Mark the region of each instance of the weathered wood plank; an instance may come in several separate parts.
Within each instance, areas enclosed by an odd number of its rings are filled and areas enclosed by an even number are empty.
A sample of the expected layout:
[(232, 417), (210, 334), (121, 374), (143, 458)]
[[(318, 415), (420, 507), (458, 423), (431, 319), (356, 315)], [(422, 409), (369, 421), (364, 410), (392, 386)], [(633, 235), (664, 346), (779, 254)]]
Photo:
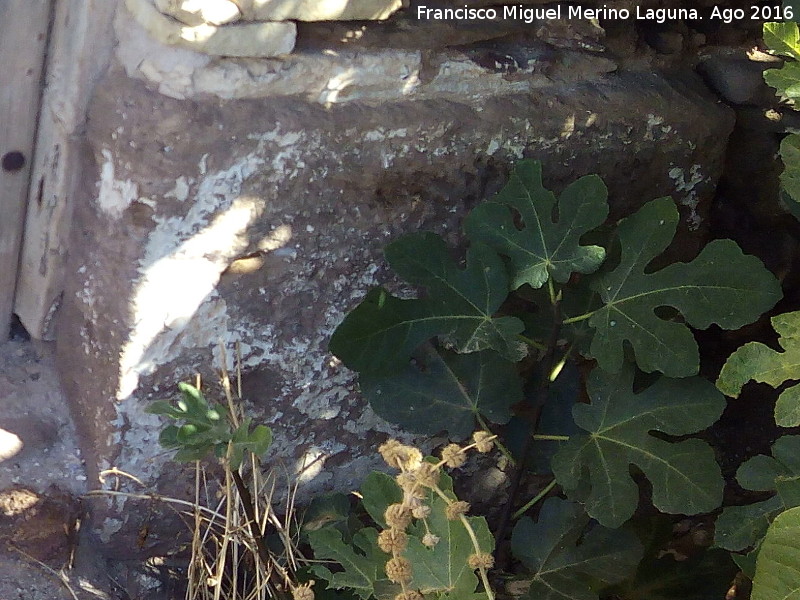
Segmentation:
[(94, 82), (109, 61), (113, 39), (113, 18), (118, 2), (110, 0), (57, 0), (55, 7), (47, 68), (47, 85), (42, 102), (35, 156), (30, 183), (30, 201), (28, 206), (14, 310), (32, 337), (39, 339), (53, 339), (52, 318), (59, 304), (63, 288), (64, 266), (72, 217), (72, 205), (80, 170), (81, 135), (85, 126), (86, 112)]
[(0, 202), (2, 214), (0, 218), (0, 339), (6, 339), (13, 307), (20, 247), (24, 224), (31, 164), (41, 93), (41, 80), (52, 4), (51, 0), (3, 0), (0, 4), (0, 64), (4, 65), (0, 79)]

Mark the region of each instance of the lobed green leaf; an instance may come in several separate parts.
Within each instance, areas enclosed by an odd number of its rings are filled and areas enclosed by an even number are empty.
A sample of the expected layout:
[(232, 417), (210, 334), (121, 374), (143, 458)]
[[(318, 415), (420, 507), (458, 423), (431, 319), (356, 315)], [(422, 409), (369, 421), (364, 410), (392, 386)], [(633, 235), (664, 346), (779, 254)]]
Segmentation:
[(782, 510), (800, 505), (800, 436), (783, 436), (774, 443), (771, 450), (772, 456), (758, 455), (751, 458), (740, 466), (737, 472), (737, 480), (743, 488), (760, 491), (775, 491), (776, 495), (766, 500), (743, 506), (726, 507), (717, 520), (715, 531), (715, 544), (719, 547), (732, 551), (740, 551), (757, 545), (765, 535), (769, 524)]
[(590, 519), (578, 505), (558, 498), (548, 498), (543, 504), (536, 524), (529, 517), (523, 517), (514, 528), (511, 541), (512, 552), (532, 573), (533, 579), (528, 596), (531, 600), (598, 600), (598, 595), (593, 584), (599, 581), (607, 585), (620, 582), (634, 572), (642, 556), (643, 548), (635, 535), (627, 530), (614, 531), (603, 527), (595, 527), (586, 531)]
[[(717, 387), (728, 396), (737, 397), (746, 383), (751, 380), (777, 387), (787, 381), (800, 379), (800, 311), (780, 314), (772, 318), (773, 327), (779, 335), (778, 343), (784, 351), (778, 352), (759, 342), (750, 342), (739, 348), (728, 358), (717, 380)], [(795, 385), (789, 387), (780, 394), (775, 409), (775, 418), (778, 425), (784, 427), (794, 427), (800, 425), (800, 385)]]
[(426, 343), (413, 354), (414, 359), (399, 373), (386, 376), (363, 374), (359, 380), (361, 390), (377, 414), (386, 420), (399, 425), (410, 432), (430, 434), (446, 431), (453, 439), (467, 438), (476, 428), (476, 418), (481, 416), (494, 423), (506, 424), (511, 416), (510, 407), (522, 399), (522, 382), (516, 370), (516, 365), (490, 350), (463, 355), (435, 348)]
[(514, 317), (494, 317), (508, 294), (508, 277), (500, 256), (486, 246), (477, 244), (468, 249), (465, 269), (460, 269), (452, 259), (445, 242), (433, 233), (417, 233), (404, 236), (386, 247), (386, 258), (393, 269), (410, 283), (424, 287), (427, 291), (426, 298), (402, 299), (392, 296), (382, 288), (373, 289), (337, 328), (331, 339), (330, 350), (349, 367), (363, 373), (390, 373), (402, 368), (421, 344), (437, 336), (452, 344), (458, 352), (467, 353), (492, 348), (510, 361), (521, 360), (526, 351), (516, 337), (523, 329), (523, 324)]
[[(555, 281), (566, 282), (574, 271), (583, 274), (594, 272), (605, 258), (605, 248), (593, 245), (584, 246), (580, 244), (581, 236), (602, 224), (608, 216), (607, 190), (601, 179), (595, 175), (582, 177), (568, 186), (557, 201), (554, 194), (542, 186), (542, 164), (533, 160), (523, 160), (516, 164), (505, 187), (490, 201), (477, 206), (466, 218), (464, 226), (466, 233), (473, 242), (485, 243), (499, 253), (509, 257), (514, 268), (511, 286), (515, 290), (526, 283), (538, 289), (552, 276)], [(515, 220), (517, 215), (522, 219), (519, 227)]]
[(590, 375), (587, 388), (592, 404), (578, 404), (573, 407), (574, 422), (587, 433), (572, 437), (561, 447), (552, 460), (552, 468), (557, 480), (568, 493), (589, 486), (586, 502), (587, 512), (605, 526), (617, 528), (632, 516), (639, 502), (639, 490), (630, 473), (630, 465), (638, 466), (652, 484), (653, 504), (663, 512), (674, 514), (696, 514), (710, 511), (721, 505), (724, 482), (710, 446), (701, 440), (691, 439), (673, 443), (652, 435), (654, 431), (673, 436), (690, 434), (708, 427), (718, 419), (725, 406), (725, 400), (712, 384), (700, 378), (674, 380), (662, 378), (640, 393), (633, 394), (633, 367), (627, 367), (615, 376), (596, 368)]
[[(693, 336), (686, 324), (703, 329), (715, 323), (724, 329), (737, 329), (754, 320), (778, 301), (782, 295), (779, 283), (757, 258), (744, 255), (737, 245), (729, 240), (716, 240), (705, 246), (697, 258), (689, 263), (676, 263), (653, 273), (646, 273), (648, 264), (665, 250), (674, 236), (678, 220), (678, 212), (672, 199), (662, 198), (650, 202), (619, 225), (618, 234), (621, 246), (621, 260), (615, 268), (604, 266), (592, 279), (591, 284), (601, 297), (603, 306), (593, 313), (588, 323), (596, 330), (589, 351), (604, 370), (617, 371), (623, 366), (625, 343), (631, 344), (638, 367), (647, 372), (659, 371), (671, 377), (683, 377), (697, 374), (699, 367), (699, 352)], [(661, 319), (655, 310), (663, 307), (675, 308), (687, 323)]]

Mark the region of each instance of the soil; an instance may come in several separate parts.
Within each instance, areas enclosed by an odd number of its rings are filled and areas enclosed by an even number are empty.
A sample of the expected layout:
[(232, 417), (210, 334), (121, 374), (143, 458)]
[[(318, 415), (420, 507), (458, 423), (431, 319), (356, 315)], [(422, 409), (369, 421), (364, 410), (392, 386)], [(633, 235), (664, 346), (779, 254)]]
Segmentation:
[(128, 598), (114, 593), (104, 562), (91, 551), (92, 544), (80, 534), (80, 524), (86, 510), (80, 496), (87, 490), (87, 479), (81, 458), (74, 425), (58, 383), (50, 344), (24, 340), (22, 335), (0, 345), (0, 600), (71, 600), (89, 598)]

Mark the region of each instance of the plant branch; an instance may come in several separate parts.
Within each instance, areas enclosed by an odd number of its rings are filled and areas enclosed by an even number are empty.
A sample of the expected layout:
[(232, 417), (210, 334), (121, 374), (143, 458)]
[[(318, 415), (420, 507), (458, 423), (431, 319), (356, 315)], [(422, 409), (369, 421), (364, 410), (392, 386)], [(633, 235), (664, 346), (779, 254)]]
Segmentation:
[[(531, 415), (531, 432), (535, 433), (538, 428), (543, 408), (549, 395), (550, 379), (548, 375), (552, 373), (556, 364), (555, 355), (562, 324), (560, 300), (556, 299), (552, 307), (553, 313), (553, 324), (548, 341), (546, 352), (541, 361), (541, 376)], [(525, 441), (511, 483), (509, 491), (509, 500), (506, 504), (501, 515), (497, 533), (497, 565), (500, 570), (506, 570), (510, 557), (507, 545), (502, 543), (508, 532), (512, 518), (512, 512), (526, 468), (534, 440), (533, 435), (528, 435)]]
[(562, 435), (538, 434), (535, 434), (532, 436), (535, 441), (568, 441), (570, 436)]
[(547, 347), (543, 344), (540, 343), (535, 340), (521, 334), (517, 334), (517, 338), (521, 341), (530, 346), (538, 350), (542, 351), (546, 351)]
[(575, 317), (563, 319), (562, 324), (569, 324), (586, 320), (592, 317), (597, 311), (591, 311)]
[[(506, 458), (511, 466), (515, 466), (516, 462), (512, 454), (508, 448), (500, 442), (499, 438), (496, 437), (492, 440), (498, 449)], [(476, 418), (481, 428), (485, 431), (491, 433), (491, 430), (481, 414), (477, 414)]]
[(512, 519), (515, 520), (519, 518), (529, 509), (537, 503), (543, 498), (554, 488), (556, 484), (556, 480), (554, 479), (544, 488), (532, 499), (517, 511), (513, 514)]

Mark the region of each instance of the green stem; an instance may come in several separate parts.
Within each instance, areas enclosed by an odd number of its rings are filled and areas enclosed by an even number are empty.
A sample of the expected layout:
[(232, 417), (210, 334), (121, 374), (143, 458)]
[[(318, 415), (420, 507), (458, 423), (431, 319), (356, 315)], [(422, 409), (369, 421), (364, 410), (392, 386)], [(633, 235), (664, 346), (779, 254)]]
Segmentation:
[[(509, 466), (515, 466), (516, 462), (513, 457), (512, 454), (508, 448), (500, 442), (499, 438), (492, 440), (499, 450), (509, 462)], [(480, 414), (477, 414), (476, 417), (479, 424), (482, 429), (487, 432), (491, 433), (491, 430), (486, 422)]]
[(582, 321), (590, 318), (598, 311), (592, 311), (575, 317), (571, 317), (563, 320), (561, 324), (569, 324)]
[(551, 305), (555, 306), (558, 301), (553, 282), (552, 277), (549, 277), (547, 281), (548, 285), (549, 296), (550, 296)]
[(568, 441), (570, 436), (560, 435), (538, 434), (534, 434), (533, 439), (537, 441)]
[(516, 520), (522, 516), (525, 512), (541, 500), (545, 496), (554, 488), (556, 484), (556, 480), (554, 479), (542, 490), (532, 499), (516, 512), (512, 515), (512, 520)]
[(517, 338), (521, 341), (534, 348), (541, 351), (546, 351), (547, 349), (545, 345), (538, 342), (521, 334), (517, 334)]

